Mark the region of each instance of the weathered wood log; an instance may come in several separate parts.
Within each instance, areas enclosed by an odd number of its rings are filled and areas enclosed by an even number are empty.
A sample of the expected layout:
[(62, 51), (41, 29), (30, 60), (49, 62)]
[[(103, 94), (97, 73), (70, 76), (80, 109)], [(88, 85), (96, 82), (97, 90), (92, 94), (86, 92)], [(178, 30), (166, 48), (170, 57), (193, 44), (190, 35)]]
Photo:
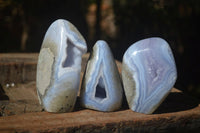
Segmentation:
[[(1, 71), (0, 82), (2, 85), (0, 92), (4, 98), (0, 99), (0, 132), (200, 132), (200, 107), (199, 100), (186, 95), (174, 88), (166, 99), (152, 115), (147, 115), (131, 111), (124, 102), (123, 107), (119, 111), (113, 112), (102, 112), (85, 109), (80, 107), (79, 98), (78, 99), (73, 112), (69, 113), (62, 113), (58, 114), (54, 113), (43, 112), (41, 107), (38, 102), (35, 85), (35, 78), (37, 59), (38, 54), (0, 54), (0, 73)], [(82, 76), (88, 58), (88, 54), (83, 56), (82, 71)], [(117, 62), (120, 73), (121, 71), (121, 64)], [(6, 86), (7, 83), (13, 83), (15, 84), (10, 84)]]
[(0, 54), (0, 75), (1, 73), (0, 80), (0, 84), (4, 84), (2, 85), (13, 83), (23, 83), (31, 81), (35, 81), (36, 77), (36, 66), (37, 62), (38, 54)]
[(21, 115), (2, 117), (0, 119), (0, 131), (25, 132), (73, 132), (77, 131), (82, 132), (138, 132), (180, 132), (199, 131), (200, 126), (200, 108), (198, 108), (180, 112), (159, 114), (151, 115), (146, 115), (134, 112), (130, 110), (123, 110), (114, 112), (106, 113), (90, 110), (81, 110), (69, 113), (65, 113), (57, 114), (44, 112), (32, 113), (28, 113)]

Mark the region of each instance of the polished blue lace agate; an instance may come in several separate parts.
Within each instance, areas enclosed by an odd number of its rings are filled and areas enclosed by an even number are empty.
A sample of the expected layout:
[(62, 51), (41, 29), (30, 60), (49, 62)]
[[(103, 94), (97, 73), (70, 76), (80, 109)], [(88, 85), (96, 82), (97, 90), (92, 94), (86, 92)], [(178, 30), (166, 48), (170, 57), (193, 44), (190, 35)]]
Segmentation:
[(52, 23), (48, 29), (46, 33), (43, 41), (38, 59), (37, 70), (36, 85), (39, 99), (40, 103), (46, 111), (51, 112), (68, 112), (73, 110), (77, 97), (79, 89), (80, 77), (81, 68), (82, 56), (87, 50), (87, 46), (85, 40), (78, 30), (77, 30), (75, 26), (66, 20), (60, 19)]
[(169, 93), (175, 83), (177, 76), (177, 72), (175, 63), (173, 55), (171, 50), (167, 42), (160, 38), (149, 38), (137, 42), (130, 46), (125, 53), (123, 57), (122, 70), (122, 77), (125, 93), (129, 107), (134, 111), (147, 114), (151, 114), (161, 103)]
[(93, 51), (88, 62), (85, 74), (83, 78), (82, 88), (81, 93), (81, 102), (82, 106), (91, 109), (102, 111), (113, 111), (118, 109), (121, 107), (122, 99), (122, 87), (118, 70), (115, 61), (111, 52), (110, 49), (105, 41), (97, 41), (93, 48)]

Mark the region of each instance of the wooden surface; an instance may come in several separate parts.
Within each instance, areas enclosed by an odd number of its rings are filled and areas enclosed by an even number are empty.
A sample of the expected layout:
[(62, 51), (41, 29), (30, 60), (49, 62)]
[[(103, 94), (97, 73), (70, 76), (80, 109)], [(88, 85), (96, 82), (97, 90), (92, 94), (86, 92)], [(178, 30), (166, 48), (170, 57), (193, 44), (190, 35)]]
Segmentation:
[(24, 83), (32, 81), (35, 81), (36, 77), (35, 73), (36, 71), (36, 66), (37, 62), (38, 54), (35, 53), (31, 54), (19, 54), (15, 53), (17, 54), (0, 54), (0, 75), (1, 73), (0, 80), (0, 84), (4, 84), (17, 83)]
[[(38, 54), (0, 54), (0, 72), (4, 72), (5, 76), (7, 76), (6, 78), (1, 76), (0, 81), (1, 85), (0, 90), (0, 132), (71, 132), (196, 132), (200, 132), (200, 109), (199, 100), (186, 95), (174, 88), (166, 99), (152, 115), (146, 115), (129, 110), (125, 100), (122, 108), (120, 110), (113, 112), (102, 112), (81, 108), (79, 102), (79, 97), (77, 100), (75, 110), (69, 113), (60, 113), (60, 114), (44, 112), (38, 102), (35, 85), (35, 75)], [(81, 75), (83, 75), (84, 68), (87, 62), (88, 54), (83, 56), (82, 71)], [(119, 71), (121, 71), (121, 64), (117, 61)], [(16, 67), (19, 73), (9, 73), (14, 71)], [(8, 73), (5, 72), (6, 68), (10, 72)], [(25, 67), (27, 63), (30, 67)], [(29, 77), (30, 75), (34, 77)]]

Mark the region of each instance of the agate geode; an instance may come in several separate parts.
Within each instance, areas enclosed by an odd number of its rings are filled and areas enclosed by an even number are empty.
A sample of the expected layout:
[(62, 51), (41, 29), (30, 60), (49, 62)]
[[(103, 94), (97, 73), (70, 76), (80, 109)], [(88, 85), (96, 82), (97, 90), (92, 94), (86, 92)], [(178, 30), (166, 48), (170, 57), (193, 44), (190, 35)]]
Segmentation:
[(36, 84), (39, 100), (42, 105), (46, 111), (51, 112), (61, 112), (72, 111), (76, 100), (79, 87), (80, 77), (82, 54), (86, 53), (87, 49), (86, 43), (84, 39), (77, 29), (69, 22), (63, 19), (59, 19), (52, 23), (45, 35), (40, 52), (37, 67), (37, 79), (36, 77), (37, 82)]
[(118, 70), (114, 59), (110, 49), (105, 41), (97, 41), (93, 48), (93, 50), (89, 59), (83, 80), (81, 94), (81, 103), (84, 107), (96, 110), (103, 111), (113, 111), (118, 109), (121, 107), (122, 99), (122, 87), (120, 78)]
[(177, 76), (176, 66), (172, 52), (167, 42), (160, 38), (149, 38), (137, 42), (130, 46), (125, 53), (123, 57), (122, 70), (122, 77), (125, 93), (129, 107), (134, 111), (147, 114), (151, 113), (156, 109), (169, 93), (173, 86), (176, 80)]

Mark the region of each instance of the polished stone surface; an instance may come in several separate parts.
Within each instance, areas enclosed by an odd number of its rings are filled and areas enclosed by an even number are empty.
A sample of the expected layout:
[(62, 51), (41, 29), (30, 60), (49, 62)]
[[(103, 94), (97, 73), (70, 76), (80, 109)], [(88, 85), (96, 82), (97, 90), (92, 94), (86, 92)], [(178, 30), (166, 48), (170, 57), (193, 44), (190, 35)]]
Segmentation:
[(122, 78), (126, 97), (130, 108), (134, 111), (147, 114), (151, 114), (161, 103), (166, 97), (175, 83), (177, 76), (176, 66), (172, 52), (167, 42), (160, 38), (150, 38), (139, 41), (130, 46), (125, 53), (123, 57), (122, 70)]
[(114, 59), (110, 49), (105, 41), (97, 41), (93, 48), (93, 51), (88, 62), (85, 74), (83, 80), (81, 94), (81, 103), (84, 107), (96, 110), (103, 111), (113, 111), (118, 109), (121, 107), (122, 99), (122, 87), (120, 78), (118, 70)]
[(39, 99), (45, 110), (49, 112), (63, 112), (72, 111), (76, 100), (79, 86), (82, 56), (87, 51), (87, 47), (86, 43), (84, 39), (77, 29), (68, 21), (60, 19), (52, 23), (45, 35), (40, 52), (38, 61), (37, 70), (37, 75), (36, 79), (37, 83), (37, 90)]

